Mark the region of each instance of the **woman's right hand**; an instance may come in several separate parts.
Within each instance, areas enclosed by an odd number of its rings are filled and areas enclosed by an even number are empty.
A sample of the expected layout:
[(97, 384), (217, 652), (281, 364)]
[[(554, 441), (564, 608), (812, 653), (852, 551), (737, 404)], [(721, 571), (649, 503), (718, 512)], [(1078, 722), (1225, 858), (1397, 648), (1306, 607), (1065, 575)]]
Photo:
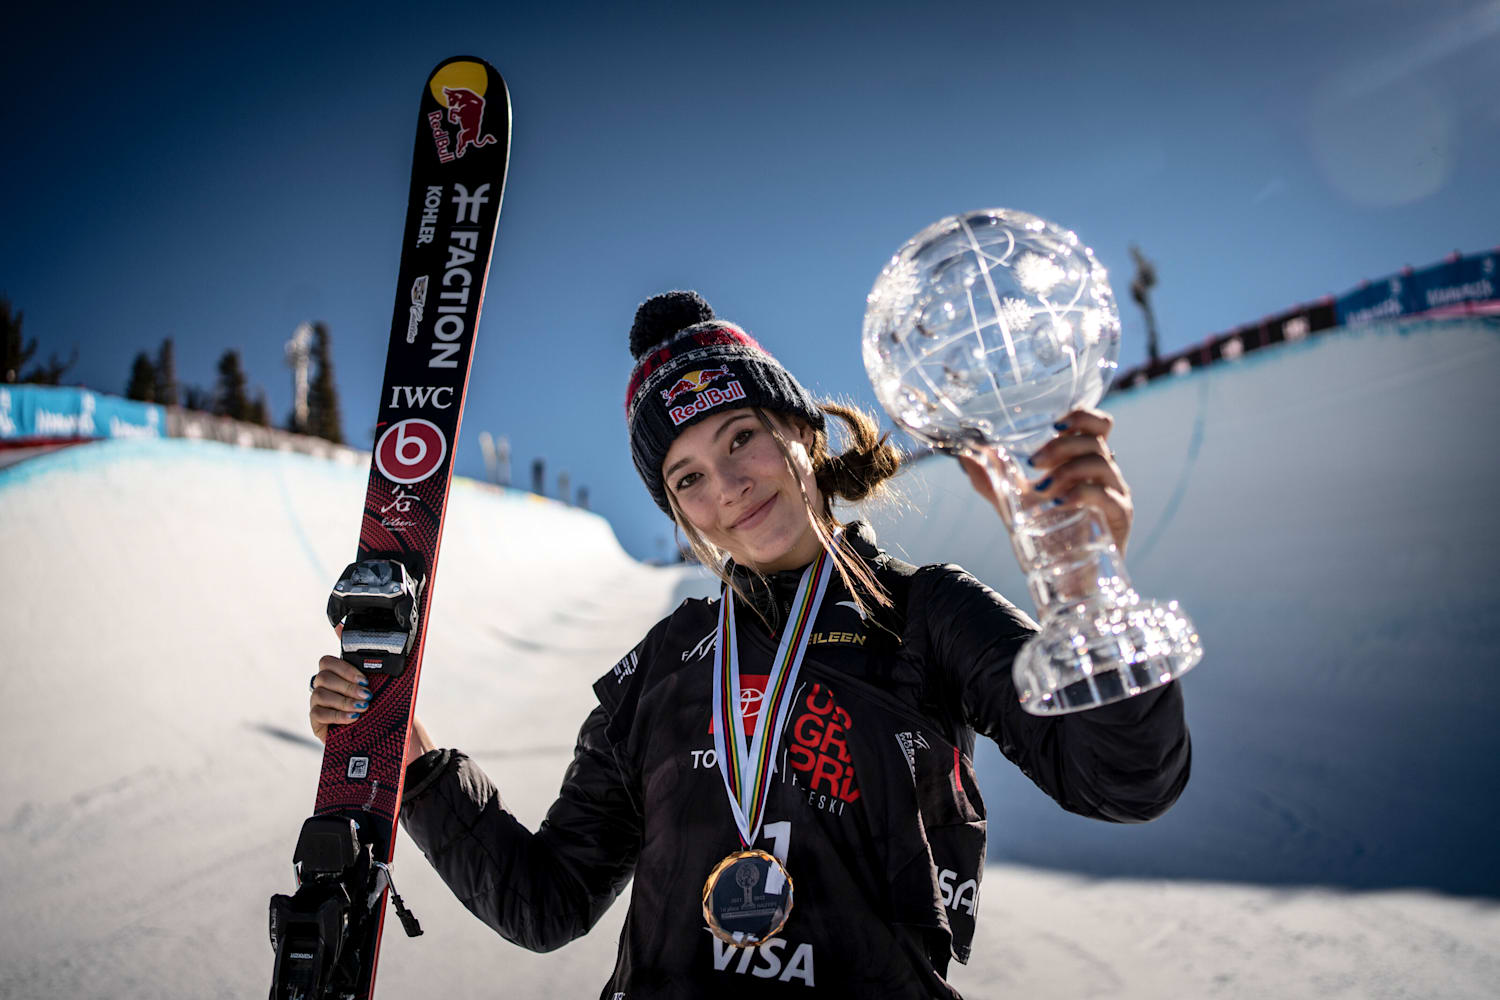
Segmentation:
[(367, 707), (370, 695), (365, 675), (340, 657), (329, 655), (319, 659), (317, 674), (313, 677), (311, 686), (309, 720), (314, 735), (321, 742), (326, 743), (330, 725), (348, 724), (356, 720)]

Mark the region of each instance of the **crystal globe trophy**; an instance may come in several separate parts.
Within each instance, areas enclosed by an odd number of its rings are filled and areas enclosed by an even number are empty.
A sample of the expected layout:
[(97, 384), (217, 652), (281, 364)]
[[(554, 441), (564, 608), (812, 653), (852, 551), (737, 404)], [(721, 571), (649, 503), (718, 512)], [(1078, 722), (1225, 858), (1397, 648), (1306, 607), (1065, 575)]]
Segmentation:
[(1119, 315), (1104, 269), (1073, 233), (1022, 211), (992, 209), (941, 219), (909, 240), (881, 271), (869, 295), (863, 330), (863, 358), (877, 398), (897, 423), (938, 450), (974, 458), (988, 474), (1038, 612), (1040, 630), (1016, 656), (1013, 680), (1023, 708), (1035, 715), (1052, 715), (1094, 708), (1161, 686), (1193, 667), (1203, 655), (1196, 629), (1176, 603), (1144, 600), (1133, 588), (1116, 545), (1102, 517), (1088, 505), (1056, 504), (1037, 493), (1022, 471), (1026, 459), (1056, 435), (1056, 424), (1072, 409), (1098, 404), (1116, 368), (1120, 333)]

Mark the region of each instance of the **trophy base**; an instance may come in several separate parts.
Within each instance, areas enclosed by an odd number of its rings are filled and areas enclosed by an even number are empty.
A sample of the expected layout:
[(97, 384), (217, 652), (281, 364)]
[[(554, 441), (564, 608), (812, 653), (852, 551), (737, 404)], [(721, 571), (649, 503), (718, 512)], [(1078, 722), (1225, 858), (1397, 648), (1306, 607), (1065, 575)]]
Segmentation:
[(1030, 714), (1048, 716), (1081, 711), (1116, 702), (1155, 689), (1184, 674), (1202, 659), (1202, 649), (1195, 626), (1175, 602), (1142, 601), (1132, 590), (1119, 595), (1101, 595), (1093, 601), (1065, 607), (1043, 618), (1040, 632), (1021, 648), (1012, 671), (1021, 706)]

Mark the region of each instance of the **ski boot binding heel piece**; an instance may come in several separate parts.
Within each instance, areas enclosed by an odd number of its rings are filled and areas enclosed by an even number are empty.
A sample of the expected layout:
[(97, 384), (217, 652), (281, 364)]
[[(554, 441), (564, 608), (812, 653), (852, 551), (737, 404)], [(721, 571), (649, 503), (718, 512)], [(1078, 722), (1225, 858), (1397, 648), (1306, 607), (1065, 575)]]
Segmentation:
[(357, 822), (344, 816), (311, 817), (304, 822), (293, 857), (299, 885), (294, 895), (275, 894), (270, 901), (270, 939), (276, 955), (271, 1000), (321, 1000), (353, 993), (360, 963), (358, 943), (367, 939), (367, 923), (376, 918), (382, 894), (390, 887), (392, 900), (408, 936), (419, 936), (423, 931), (392, 886), (389, 866), (374, 860), (371, 845), (360, 843)]
[(339, 995), (337, 987), (352, 988), (347, 968), (340, 968), (346, 946), (361, 939), (356, 930), (366, 917), (365, 887), (369, 880), (369, 848), (359, 846), (355, 821), (339, 817), (313, 817), (305, 821), (293, 856), (299, 884), (294, 896), (274, 895), (270, 902), (270, 938), (276, 953), (272, 1000), (316, 1000)]

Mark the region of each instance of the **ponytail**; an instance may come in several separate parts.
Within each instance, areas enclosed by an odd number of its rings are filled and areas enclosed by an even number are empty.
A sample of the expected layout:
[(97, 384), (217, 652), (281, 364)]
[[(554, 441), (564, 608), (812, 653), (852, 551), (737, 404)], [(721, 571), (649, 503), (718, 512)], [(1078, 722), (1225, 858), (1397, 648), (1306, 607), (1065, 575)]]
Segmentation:
[(827, 432), (816, 432), (811, 456), (816, 482), (828, 505), (835, 497), (854, 503), (889, 492), (886, 482), (900, 470), (900, 453), (889, 442), (889, 432), (879, 435), (877, 423), (870, 415), (854, 407), (831, 401), (817, 404), (826, 415), (837, 417), (844, 425), (848, 447), (836, 456), (829, 451)]

